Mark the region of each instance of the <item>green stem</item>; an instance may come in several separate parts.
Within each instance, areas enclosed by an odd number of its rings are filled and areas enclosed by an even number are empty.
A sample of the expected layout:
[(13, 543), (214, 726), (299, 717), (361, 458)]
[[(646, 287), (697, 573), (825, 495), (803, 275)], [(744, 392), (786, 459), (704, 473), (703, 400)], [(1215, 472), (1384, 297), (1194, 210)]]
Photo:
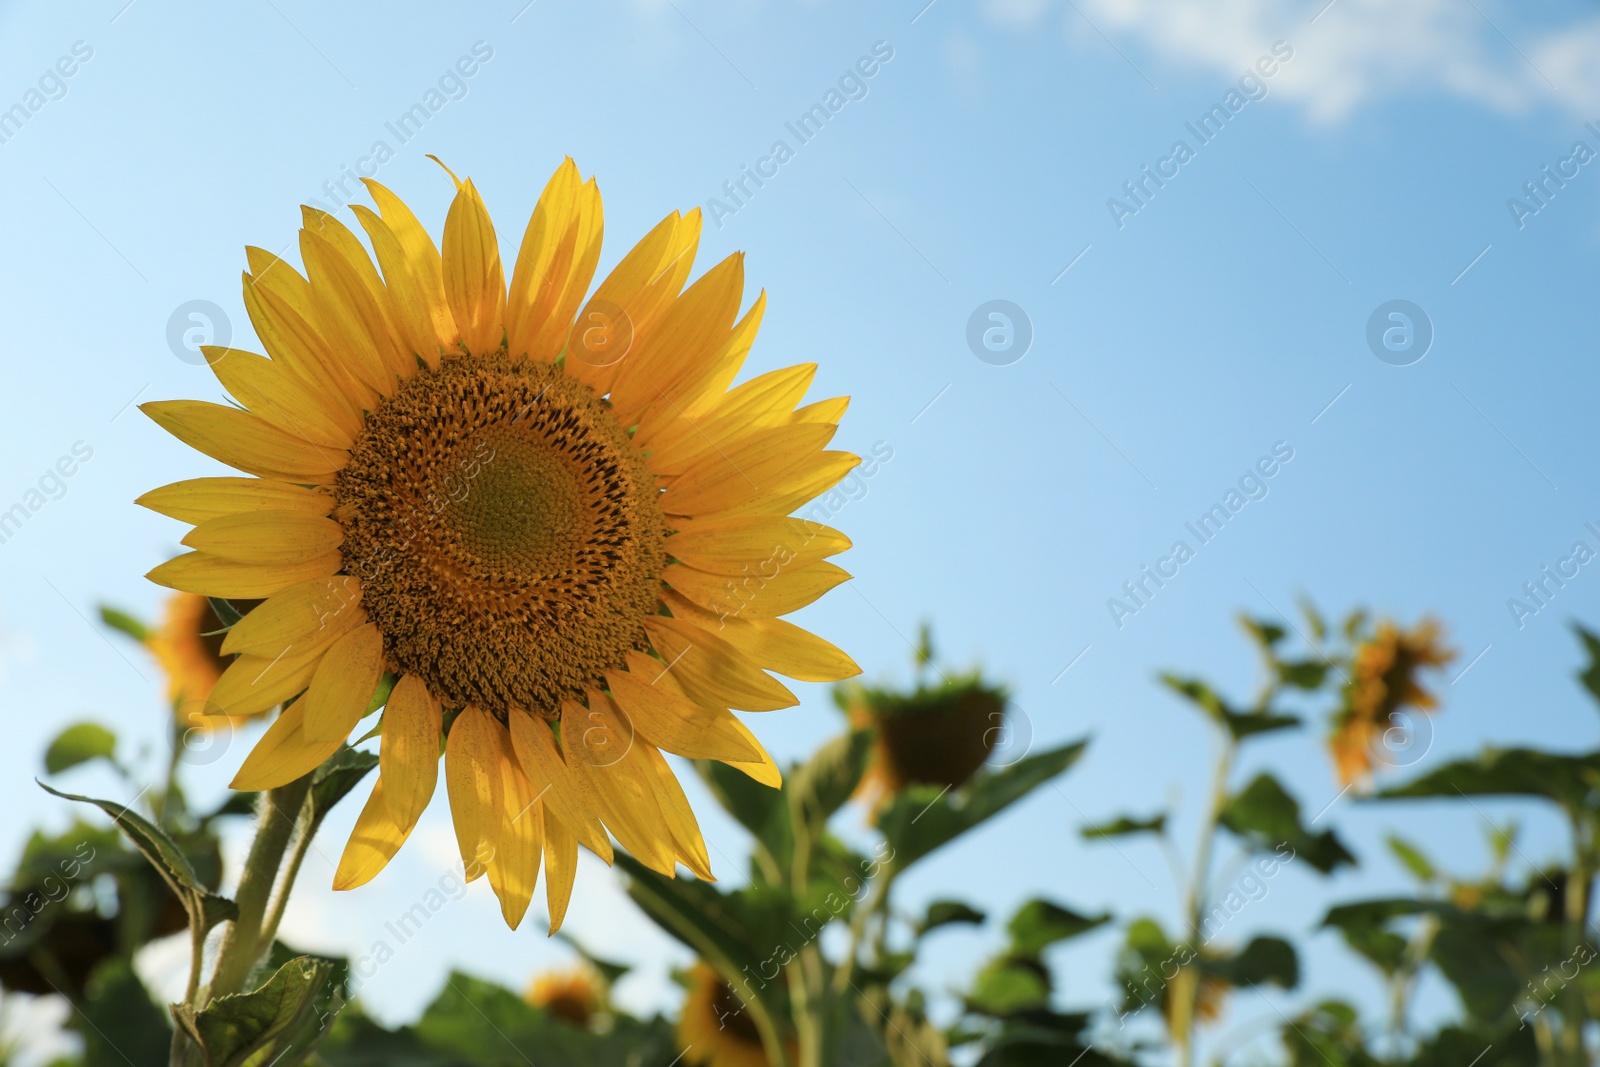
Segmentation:
[[(1215, 768), (1209, 805), (1200, 832), (1185, 909), (1189, 947), (1198, 954), (1202, 940), (1202, 923), (1209, 891), (1212, 850), (1222, 811), (1227, 801), (1227, 790), (1237, 752), (1237, 741), (1224, 729), (1221, 733), (1221, 748)], [(1170, 994), (1172, 998), (1171, 1028), (1177, 1054), (1177, 1067), (1194, 1067), (1194, 1016), (1199, 994), (1199, 973), (1197, 968), (1185, 968), (1174, 981)]]
[(236, 896), (238, 917), (230, 923), (222, 939), (215, 971), (208, 990), (200, 994), (201, 1006), (206, 1000), (240, 991), (263, 950), (263, 918), (285, 854), (296, 827), (311, 784), (310, 774), (260, 795), (257, 832), (245, 864)]
[(297, 831), (288, 860), (263, 922), (259, 940), (262, 944), (270, 945), (274, 939), (301, 866), (311, 844), (314, 833), (309, 809), (303, 808), (298, 823)]

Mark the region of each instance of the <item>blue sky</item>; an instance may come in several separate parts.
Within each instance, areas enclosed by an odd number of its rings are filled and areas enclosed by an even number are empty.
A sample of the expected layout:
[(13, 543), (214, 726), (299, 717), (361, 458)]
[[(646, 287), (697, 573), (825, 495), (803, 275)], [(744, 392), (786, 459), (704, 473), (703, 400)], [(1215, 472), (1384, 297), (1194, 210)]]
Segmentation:
[[(1517, 620), (1506, 602), (1600, 527), (1591, 407), (1600, 380), (1592, 315), (1600, 171), (1574, 144), (1600, 151), (1600, 18), (1572, 2), (1530, 13), (1502, 1), (1210, 0), (1175, 7), (1144, 0), (844, 3), (506, 2), (336, 10), (295, 0), (259, 0), (227, 9), (158, 0), (85, 4), (0, 8), (0, 108), (39, 103), (0, 145), (8, 386), (0, 395), (0, 511), (41, 488), (39, 509), (0, 548), (0, 698), (12, 724), (0, 755), (0, 852), (13, 853), (31, 825), (69, 817), (31, 783), (45, 742), (76, 717), (113, 719), (131, 747), (162, 745), (159, 679), (150, 660), (87, 622), (102, 599), (153, 615), (161, 594), (140, 576), (174, 552), (182, 528), (130, 504), (145, 489), (211, 469), (129, 406), (136, 399), (220, 395), (209, 374), (168, 347), (169, 321), (191, 300), (219, 307), (238, 345), (253, 347), (237, 284), (245, 245), (290, 246), (302, 204), (363, 167), (406, 198), (437, 234), (452, 190), (428, 152), (475, 179), (510, 244), (552, 169), (569, 153), (605, 193), (608, 265), (670, 209), (705, 208), (702, 265), (743, 248), (749, 282), (770, 295), (750, 371), (818, 360), (816, 396), (853, 395), (840, 443), (892, 454), (832, 519), (857, 545), (842, 561), (857, 579), (805, 612), (803, 621), (850, 650), (872, 678), (905, 677), (908, 637), (927, 618), (951, 664), (980, 663), (1013, 687), (1035, 745), (1094, 734), (1088, 759), (1061, 783), (907, 880), (905, 902), (966, 895), (1002, 914), (1029, 895), (1171, 916), (1174, 896), (1157, 848), (1086, 846), (1077, 825), (1204, 792), (1203, 728), (1151, 679), (1162, 668), (1205, 674), (1243, 696), (1254, 683), (1252, 654), (1231, 619), (1287, 611), (1303, 593), (1334, 613), (1360, 603), (1407, 620), (1438, 614), (1460, 652), (1423, 766), (1497, 742), (1591, 747), (1597, 724), (1570, 676), (1580, 660), (1568, 621), (1600, 622), (1600, 576), (1587, 564), (1536, 614)], [(1381, 807), (1342, 800), (1325, 817), (1358, 848), (1364, 868), (1326, 884), (1291, 868), (1240, 925), (1309, 935), (1325, 904), (1403, 885), (1380, 840), (1396, 827), (1466, 874), (1485, 862), (1479, 816), (1457, 807)], [(414, 1015), (453, 965), (516, 984), (569, 952), (530, 929), (508, 934), (480, 884), (367, 983), (364, 995), (385, 1019)], [(313, 855), (285, 932), (307, 944), (360, 954), (447, 869), (453, 855), (442, 797), (401, 859), (368, 890), (333, 895), (327, 859)], [(583, 876), (567, 930), (597, 949), (642, 964), (618, 992), (639, 1008), (672, 1003), (665, 969), (685, 955), (652, 932), (597, 863)], [(1108, 605), (1275, 446), (1293, 452), (1252, 500), (1135, 614), (1117, 620)], [(1371, 977), (1326, 934), (1313, 937), (1302, 991), (1237, 999), (1226, 1022), (1243, 1025), (1342, 986), (1376, 1004)], [(1250, 764), (1277, 768), (1313, 813), (1338, 793), (1315, 731), (1262, 744)], [(1367, 346), (1368, 318), (1392, 299), (1420, 306), (1434, 336), (1421, 361), (1397, 367)], [(823, 687), (807, 686), (801, 707), (762, 717), (757, 728), (779, 756), (798, 756), (840, 726)], [(1022, 308), (1033, 337), (1023, 358), (980, 360), (966, 340), (974, 309), (996, 299)], [(955, 985), (997, 946), (994, 931), (945, 934), (922, 972), (936, 989)], [(1104, 999), (1111, 934), (1065, 953), (1069, 1001)], [(1555, 857), (1560, 835), (1535, 809), (1482, 804), (1488, 816), (1524, 818), (1523, 863)], [(726, 818), (703, 816), (715, 867), (736, 877), (744, 843)], [(218, 795), (245, 750), (245, 738), (192, 775), (200, 792)], [(804, 143), (788, 128), (833, 91), (840, 106)], [(434, 91), (437, 110), (404, 142), (389, 127)], [(332, 858), (355, 806), (335, 814), (320, 841)], [(1188, 128), (1217, 106), (1228, 121), (1206, 143)], [(182, 963), (176, 948), (145, 962), (168, 982)], [(46, 473), (76, 448), (93, 453), (58, 482)], [(71, 781), (89, 793), (123, 788), (89, 770)], [(729, 204), (746, 166), (770, 175)]]

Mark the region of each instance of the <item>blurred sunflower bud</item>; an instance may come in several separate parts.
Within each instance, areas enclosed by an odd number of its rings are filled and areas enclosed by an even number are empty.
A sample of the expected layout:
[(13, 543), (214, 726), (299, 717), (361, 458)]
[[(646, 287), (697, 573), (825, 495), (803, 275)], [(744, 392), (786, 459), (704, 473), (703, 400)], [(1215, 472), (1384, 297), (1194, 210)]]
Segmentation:
[(1405, 725), (1398, 715), (1407, 708), (1428, 714), (1439, 706), (1437, 698), (1422, 686), (1419, 677), (1421, 671), (1441, 669), (1455, 659), (1455, 651), (1442, 645), (1442, 627), (1434, 620), (1424, 619), (1409, 631), (1402, 631), (1391, 619), (1379, 622), (1373, 635), (1355, 646), (1349, 680), (1343, 691), (1341, 704), (1335, 713), (1328, 744), (1341, 785), (1371, 783), (1375, 758), (1381, 761), (1395, 733), (1406, 734)]
[(856, 729), (872, 729), (875, 736), (873, 756), (857, 794), (874, 807), (911, 785), (930, 785), (954, 789), (966, 784), (983, 764), (1002, 735), (1008, 695), (1004, 688), (987, 683), (976, 670), (932, 685), (921, 683), (908, 692), (857, 684), (840, 687), (835, 697)]
[[(688, 992), (677, 1027), (677, 1036), (684, 1063), (708, 1067), (768, 1067), (769, 1061), (757, 1026), (745, 1002), (711, 965), (699, 961), (687, 972)], [(795, 1053), (791, 1043), (790, 1055)]]
[(525, 994), (525, 1001), (553, 1016), (578, 1027), (588, 1029), (601, 1009), (603, 998), (603, 982), (588, 966), (580, 966), (568, 970), (543, 972), (535, 977)]
[[(145, 644), (156, 657), (167, 677), (168, 693), (181, 728), (205, 731), (217, 728), (223, 720), (233, 723), (244, 721), (244, 717), (206, 715), (205, 710), (207, 701), (222, 672), (235, 657), (223, 655), (221, 650), (226, 627), (207, 597), (186, 593), (176, 593), (165, 602), (160, 625), (146, 636)], [(232, 600), (231, 604), (242, 615), (258, 604), (260, 600)]]

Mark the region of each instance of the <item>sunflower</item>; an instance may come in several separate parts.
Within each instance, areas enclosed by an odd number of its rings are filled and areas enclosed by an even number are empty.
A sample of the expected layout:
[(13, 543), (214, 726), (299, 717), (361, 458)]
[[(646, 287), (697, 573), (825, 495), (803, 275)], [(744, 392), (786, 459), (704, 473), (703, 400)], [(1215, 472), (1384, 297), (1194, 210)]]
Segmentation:
[[(225, 625), (206, 596), (180, 592), (167, 598), (163, 608), (161, 624), (144, 639), (168, 678), (168, 695), (182, 729), (206, 731), (219, 726), (219, 718), (206, 714), (208, 699), (219, 678), (234, 657), (222, 654)], [(242, 615), (260, 601), (242, 600), (232, 604)]]
[(1428, 713), (1439, 705), (1436, 697), (1421, 686), (1418, 676), (1423, 669), (1439, 669), (1449, 664), (1457, 654), (1442, 644), (1442, 629), (1436, 621), (1426, 618), (1409, 631), (1403, 631), (1391, 621), (1381, 621), (1372, 637), (1358, 646), (1353, 657), (1351, 677), (1344, 690), (1343, 703), (1335, 715), (1328, 744), (1342, 785), (1369, 780), (1372, 776), (1374, 753), (1394, 725), (1394, 716), (1407, 706)]
[(684, 1062), (708, 1067), (768, 1067), (769, 1062), (760, 1034), (742, 1000), (710, 964), (699, 962), (689, 972), (689, 989), (678, 1023), (677, 1034)]
[(603, 984), (590, 968), (581, 966), (571, 970), (545, 972), (536, 976), (524, 996), (528, 1003), (578, 1027), (588, 1027), (601, 1008)]
[(985, 683), (977, 671), (932, 685), (920, 684), (908, 694), (859, 684), (843, 688), (837, 697), (854, 727), (874, 730), (873, 754), (856, 794), (875, 808), (910, 785), (934, 785), (953, 790), (967, 783), (985, 762), (1003, 730), (1007, 695), (1003, 689)]
[(842, 533), (789, 514), (839, 481), (859, 458), (828, 448), (847, 398), (798, 406), (817, 369), (813, 363), (766, 373), (731, 388), (762, 319), (764, 292), (742, 316), (743, 256), (730, 255), (685, 288), (700, 233), (700, 212), (669, 215), (631, 250), (585, 302), (601, 247), (601, 197), (568, 158), (544, 187), (506, 282), (495, 231), (474, 183), (457, 180), (440, 248), (392, 191), (367, 180), (377, 211), (351, 206), (377, 258), (335, 217), (306, 207), (299, 241), (306, 274), (259, 248), (249, 248), (242, 298), (268, 356), (208, 346), (205, 358), (238, 407), (182, 399), (148, 403), (142, 409), (176, 437), (247, 476), (194, 478), (147, 493), (139, 503), (194, 526), (183, 541), (192, 550), (150, 571), (154, 582), (205, 596), (266, 598), (223, 639), (222, 652), (238, 656), (211, 691), (210, 710), (232, 716), (283, 708), (231, 782), (237, 790), (275, 789), (308, 773), (339, 750), (360, 721), (381, 707), (378, 779), (339, 862), (333, 885), (347, 890), (374, 878), (404, 842), (436, 788), (440, 758), (467, 879), (487, 873), (510, 927), (521, 923), (543, 862), (552, 930), (570, 900), (578, 844), (611, 861), (610, 833), (644, 865), (671, 877), (678, 863), (709, 880), (707, 853), (692, 810), (662, 753), (722, 761), (775, 788), (781, 779), (771, 758), (733, 710), (772, 711), (798, 702), (768, 671), (813, 682), (858, 674), (847, 654), (779, 617), (811, 603), (849, 576), (825, 558), (850, 547)]

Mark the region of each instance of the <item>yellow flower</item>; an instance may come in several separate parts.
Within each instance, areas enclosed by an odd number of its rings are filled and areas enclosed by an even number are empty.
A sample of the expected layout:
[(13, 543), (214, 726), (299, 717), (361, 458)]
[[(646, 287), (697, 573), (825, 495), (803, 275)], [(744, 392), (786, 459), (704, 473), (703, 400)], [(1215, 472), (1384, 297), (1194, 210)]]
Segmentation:
[(1442, 644), (1442, 629), (1435, 620), (1425, 619), (1407, 633), (1390, 621), (1379, 622), (1375, 635), (1357, 648), (1352, 661), (1352, 676), (1344, 691), (1344, 703), (1336, 714), (1329, 746), (1342, 785), (1370, 780), (1373, 768), (1373, 756), (1399, 711), (1408, 707), (1429, 713), (1439, 705), (1437, 699), (1418, 682), (1419, 671), (1445, 667), (1457, 654)]
[(579, 967), (568, 971), (552, 971), (537, 975), (524, 997), (528, 1003), (544, 1010), (550, 1014), (580, 1027), (587, 1027), (600, 1009), (601, 1001), (601, 984), (589, 968)]
[(733, 710), (766, 711), (798, 703), (768, 671), (825, 682), (859, 673), (847, 654), (778, 617), (809, 604), (849, 576), (825, 558), (850, 547), (842, 533), (789, 514), (842, 479), (859, 458), (827, 447), (848, 401), (843, 397), (799, 407), (816, 365), (771, 371), (731, 389), (761, 321), (764, 294), (741, 316), (743, 256), (729, 256), (685, 289), (700, 231), (700, 212), (670, 215), (636, 245), (584, 303), (600, 252), (601, 198), (569, 158), (544, 187), (506, 281), (496, 235), (475, 185), (458, 181), (439, 249), (409, 209), (384, 186), (366, 182), (379, 211), (353, 206), (377, 259), (335, 217), (306, 208), (299, 242), (306, 275), (261, 249), (249, 248), (243, 302), (270, 357), (209, 346), (205, 357), (239, 407), (185, 400), (146, 403), (142, 409), (179, 439), (251, 477), (202, 477), (146, 493), (141, 504), (190, 524), (187, 553), (152, 570), (152, 581), (192, 593), (266, 600), (226, 635), (222, 652), (238, 655), (209, 698), (215, 713), (239, 715), (284, 708), (232, 781), (239, 790), (273, 789), (312, 771), (384, 700), (378, 780), (339, 863), (336, 889), (370, 881), (401, 846), (435, 790), (441, 751), (452, 818), (469, 881), (486, 872), (511, 927), (525, 915), (543, 860), (552, 929), (566, 913), (579, 843), (610, 861), (609, 832), (644, 865), (671, 876), (680, 862), (701, 878), (712, 877), (697, 821), (661, 752), (723, 761), (774, 787), (778, 768)]
[(759, 1033), (743, 1001), (710, 965), (700, 961), (689, 971), (689, 990), (678, 1023), (677, 1034), (685, 1063), (709, 1067), (768, 1067), (769, 1062)]
[[(146, 638), (146, 645), (156, 657), (167, 677), (169, 698), (184, 729), (208, 730), (219, 725), (219, 717), (206, 714), (207, 701), (220, 676), (233, 658), (222, 653), (224, 625), (205, 596), (179, 592), (167, 598), (163, 610), (161, 624)], [(258, 601), (237, 601), (234, 606), (242, 613), (251, 609)]]
[(891, 690), (857, 685), (846, 688), (842, 701), (854, 727), (874, 729), (874, 752), (857, 793), (875, 807), (912, 784), (958, 788), (967, 783), (985, 761), (1003, 732), (1007, 694), (1001, 689), (985, 684), (976, 673), (903, 694)]

